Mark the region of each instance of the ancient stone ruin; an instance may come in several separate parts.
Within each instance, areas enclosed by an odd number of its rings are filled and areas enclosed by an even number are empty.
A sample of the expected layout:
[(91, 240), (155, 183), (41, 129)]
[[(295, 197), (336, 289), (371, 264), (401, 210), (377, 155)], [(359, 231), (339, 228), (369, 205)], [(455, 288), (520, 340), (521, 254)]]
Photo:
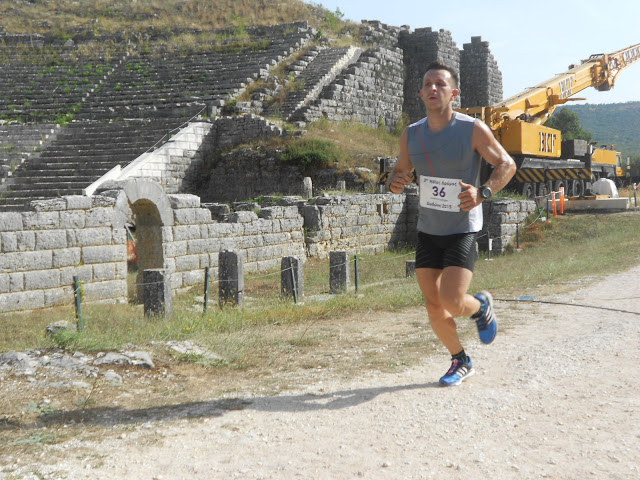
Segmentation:
[[(335, 47), (317, 40), (317, 33), (307, 22), (246, 28), (252, 43), (251, 50), (221, 53), (203, 46), (181, 54), (131, 45), (108, 55), (97, 46), (90, 54), (49, 44), (41, 37), (0, 34), (0, 194), (0, 312), (52, 306), (71, 301), (73, 276), (81, 277), (87, 301), (127, 301), (127, 228), (135, 229), (139, 269), (161, 269), (168, 273), (172, 290), (202, 282), (202, 270), (209, 266), (216, 275), (219, 252), (230, 249), (242, 251), (247, 272), (279, 267), (282, 257), (328, 256), (331, 250), (373, 253), (412, 243), (415, 232), (416, 196), (390, 194), (317, 196), (318, 187), (374, 188), (369, 179), (378, 173), (380, 158), (369, 167), (340, 177), (324, 172), (312, 181), (315, 196), (306, 200), (311, 186), (303, 183), (304, 174), (294, 167), (282, 166), (275, 151), (239, 148), (224, 156), (221, 152), (256, 139), (297, 134), (284, 126), (283, 120), (299, 129), (319, 118), (356, 121), (374, 127), (394, 128), (405, 116), (413, 122), (425, 114), (417, 94), (426, 65), (436, 59), (460, 69), (463, 107), (497, 102), (502, 96), (501, 74), (487, 42), (475, 37), (460, 50), (447, 30), (395, 28), (376, 21), (363, 21), (363, 43), (359, 46)], [(264, 196), (261, 204), (246, 203), (246, 199)], [(268, 200), (275, 191), (285, 195)], [(495, 233), (508, 240), (510, 233)]]

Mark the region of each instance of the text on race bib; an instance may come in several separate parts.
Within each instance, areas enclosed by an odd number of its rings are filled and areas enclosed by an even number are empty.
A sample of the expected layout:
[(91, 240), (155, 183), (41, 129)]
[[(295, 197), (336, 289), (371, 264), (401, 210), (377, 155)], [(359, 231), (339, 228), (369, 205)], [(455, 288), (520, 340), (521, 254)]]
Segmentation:
[(426, 176), (420, 176), (420, 184), (419, 195), (421, 207), (450, 212), (460, 212), (459, 205), (460, 201), (458, 197), (462, 190), (458, 179), (441, 178)]

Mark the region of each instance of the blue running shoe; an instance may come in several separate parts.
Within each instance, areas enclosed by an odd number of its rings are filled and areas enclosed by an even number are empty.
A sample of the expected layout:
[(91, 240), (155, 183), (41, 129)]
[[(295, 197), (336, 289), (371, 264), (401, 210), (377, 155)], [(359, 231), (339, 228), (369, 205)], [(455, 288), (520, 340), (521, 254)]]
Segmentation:
[(474, 296), (482, 303), (481, 309), (477, 313), (470, 317), (476, 321), (479, 336), (482, 343), (487, 344), (492, 343), (496, 336), (498, 327), (493, 307), (493, 300), (491, 294), (485, 291), (483, 291)]
[(471, 357), (468, 357), (468, 363), (462, 361), (457, 359), (452, 360), (452, 363), (450, 368), (444, 376), (440, 378), (440, 385), (445, 386), (458, 386), (462, 381), (476, 373), (472, 366)]

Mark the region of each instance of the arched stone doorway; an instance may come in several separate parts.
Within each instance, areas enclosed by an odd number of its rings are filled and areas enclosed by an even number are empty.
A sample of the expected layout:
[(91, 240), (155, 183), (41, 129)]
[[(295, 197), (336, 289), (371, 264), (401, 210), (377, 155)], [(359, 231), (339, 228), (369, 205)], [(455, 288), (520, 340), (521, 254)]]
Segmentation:
[(174, 223), (173, 211), (168, 198), (161, 186), (157, 183), (150, 180), (140, 179), (134, 179), (126, 183), (123, 189), (124, 194), (119, 197), (117, 207), (127, 220), (132, 222), (135, 227), (135, 244), (137, 256), (137, 265), (136, 288), (138, 301), (143, 302), (143, 273), (145, 269), (167, 269), (165, 262), (165, 244), (171, 234), (171, 228)]

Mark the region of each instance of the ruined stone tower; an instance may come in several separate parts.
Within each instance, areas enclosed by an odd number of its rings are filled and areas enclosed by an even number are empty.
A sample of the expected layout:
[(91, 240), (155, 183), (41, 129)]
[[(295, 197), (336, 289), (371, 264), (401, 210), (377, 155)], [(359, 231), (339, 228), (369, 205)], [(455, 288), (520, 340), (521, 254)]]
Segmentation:
[(481, 40), (481, 36), (471, 37), (471, 43), (465, 43), (460, 53), (461, 102), (463, 108), (492, 105), (501, 101), (503, 96), (502, 83), (502, 75), (495, 59), (489, 50), (489, 42)]
[[(426, 116), (424, 105), (418, 94), (422, 84), (422, 80), (428, 64), (434, 61), (438, 61), (446, 64), (459, 71), (460, 67), (460, 52), (452, 38), (451, 32), (443, 29), (435, 32), (430, 27), (417, 29), (413, 32), (405, 31), (400, 32), (399, 39), (399, 44), (403, 51), (405, 70), (405, 91), (403, 109), (412, 123)], [(459, 104), (454, 104), (454, 107), (459, 107)]]

